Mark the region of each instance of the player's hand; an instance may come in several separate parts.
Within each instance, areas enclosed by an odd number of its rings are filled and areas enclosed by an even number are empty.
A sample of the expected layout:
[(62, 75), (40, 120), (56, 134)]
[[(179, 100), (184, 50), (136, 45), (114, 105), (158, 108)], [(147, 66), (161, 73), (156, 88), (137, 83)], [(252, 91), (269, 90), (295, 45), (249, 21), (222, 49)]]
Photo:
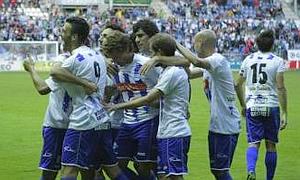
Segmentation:
[(104, 104), (104, 109), (108, 110), (107, 111), (107, 112), (111, 112), (117, 110), (117, 104), (112, 104), (104, 103), (103, 106)]
[(286, 128), (287, 124), (287, 113), (282, 112), (281, 114), (280, 129), (280, 130), (284, 130)]
[(143, 75), (147, 74), (150, 70), (152, 68), (157, 64), (158, 60), (158, 56), (155, 56), (150, 59), (141, 67), (140, 74)]
[(25, 70), (25, 71), (30, 72), (32, 72), (34, 68), (34, 63), (31, 57), (29, 55), (27, 60), (24, 60), (23, 65), (23, 66)]
[(106, 59), (107, 72), (112, 75), (115, 76), (113, 75), (117, 75), (119, 70), (117, 66), (113, 63), (111, 59)]
[(89, 95), (95, 92), (97, 92), (98, 88), (98, 87), (95, 83), (91, 82), (86, 82), (86, 86), (85, 84), (84, 89), (87, 95), (88, 94)]

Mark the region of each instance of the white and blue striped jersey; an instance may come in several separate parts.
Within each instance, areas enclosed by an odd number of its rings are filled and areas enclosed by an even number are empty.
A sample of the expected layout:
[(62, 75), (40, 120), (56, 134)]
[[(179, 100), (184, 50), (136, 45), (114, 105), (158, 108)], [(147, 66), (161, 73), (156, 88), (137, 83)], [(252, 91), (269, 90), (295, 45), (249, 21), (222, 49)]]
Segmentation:
[[(45, 127), (50, 127), (55, 128), (66, 129), (68, 128), (69, 120), (69, 116), (72, 111), (72, 108), (71, 99), (67, 92), (60, 86), (57, 82), (53, 81), (52, 77), (49, 77), (49, 78), (45, 80), (46, 83), (51, 90), (49, 94), (49, 101), (45, 115), (43, 125)], [(61, 62), (65, 59), (69, 57), (69, 53), (67, 53), (59, 55), (56, 59), (56, 61)]]
[(278, 107), (279, 105), (278, 95), (277, 91), (276, 78), (277, 73), (284, 72), (286, 68), (285, 65), (284, 60), (270, 52), (264, 53), (260, 52), (256, 52), (246, 57), (241, 66), (240, 73), (246, 80), (246, 86), (245, 96), (247, 108), (254, 107)]
[(160, 101), (160, 110), (159, 125), (158, 129), (157, 138), (163, 138), (182, 137), (191, 136), (191, 129), (189, 125), (187, 115), (189, 102), (190, 90), (188, 76), (185, 71), (184, 68), (171, 66), (165, 68), (160, 76), (157, 84), (154, 88), (160, 90), (164, 94)]
[[(154, 68), (149, 71), (149, 73), (142, 77), (140, 73), (140, 69), (143, 64), (149, 60), (149, 58), (143, 56), (138, 54), (134, 54), (133, 61), (129, 64), (124, 66), (120, 66), (118, 76), (116, 76), (114, 80), (115, 80), (118, 90), (122, 93), (122, 97), (125, 103), (135, 98), (146, 96), (147, 94), (155, 85), (159, 76), (159, 72)], [(137, 108), (129, 109), (124, 109), (124, 123), (129, 124), (133, 124), (139, 122), (146, 121), (152, 119), (158, 115), (158, 109), (148, 106), (142, 106)]]
[(82, 130), (87, 130), (100, 127), (104, 123), (109, 122), (109, 117), (101, 102), (104, 95), (104, 90), (106, 82), (106, 67), (104, 57), (99, 53), (86, 46), (82, 46), (72, 51), (72, 56), (67, 59), (63, 62), (62, 67), (67, 69), (73, 74), (78, 77), (85, 79), (98, 85), (98, 91), (90, 95), (87, 95), (82, 87), (74, 84), (68, 83), (61, 83), (68, 93), (72, 99), (73, 110), (70, 117), (69, 129)]
[(234, 134), (240, 132), (240, 115), (238, 110), (236, 106), (236, 93), (235, 93), (233, 76), (231, 71), (229, 63), (224, 56), (218, 53), (214, 53), (214, 54), (206, 58), (211, 66), (209, 70), (203, 70), (203, 76), (205, 84), (204, 89), (206, 95), (210, 103), (210, 131), (217, 133), (226, 134)]

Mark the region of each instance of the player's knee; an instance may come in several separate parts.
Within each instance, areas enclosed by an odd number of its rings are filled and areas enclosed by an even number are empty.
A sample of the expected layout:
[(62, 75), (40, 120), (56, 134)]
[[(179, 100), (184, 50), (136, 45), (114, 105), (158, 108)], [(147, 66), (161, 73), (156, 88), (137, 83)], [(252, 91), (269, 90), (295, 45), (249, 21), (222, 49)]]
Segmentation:
[(269, 152), (276, 152), (276, 144), (273, 142), (266, 140), (266, 150)]
[(173, 180), (183, 180), (183, 176), (181, 175), (172, 175), (168, 177), (170, 178), (168, 179)]
[(224, 175), (228, 173), (228, 170), (211, 170), (211, 172), (217, 179), (224, 176)]
[(129, 161), (127, 160), (119, 160), (118, 165), (121, 169), (123, 169), (127, 168)]
[(66, 176), (77, 177), (79, 169), (77, 167), (69, 166), (62, 166), (61, 172), (62, 176)]
[(43, 170), (42, 173), (42, 179), (45, 180), (55, 180), (58, 172), (50, 171)]
[(116, 166), (104, 167), (103, 168), (108, 176), (112, 179), (114, 179), (119, 176), (119, 173), (120, 175), (122, 171), (121, 170), (118, 165), (114, 165)]
[(145, 176), (149, 176), (151, 174), (151, 170), (153, 166), (151, 163), (139, 163), (137, 167), (137, 172), (138, 170), (139, 175)]

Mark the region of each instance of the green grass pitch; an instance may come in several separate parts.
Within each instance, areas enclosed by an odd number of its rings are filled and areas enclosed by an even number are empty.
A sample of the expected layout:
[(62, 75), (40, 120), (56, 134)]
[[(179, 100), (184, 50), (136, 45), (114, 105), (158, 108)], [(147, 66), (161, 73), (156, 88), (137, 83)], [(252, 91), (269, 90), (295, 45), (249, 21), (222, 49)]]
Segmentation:
[[(41, 135), (41, 127), (44, 114), (48, 100), (48, 96), (40, 96), (35, 90), (28, 74), (24, 73), (6, 72), (0, 72), (0, 79), (1, 86), (0, 91), (0, 154), (0, 180), (34, 180), (39, 179), (40, 172), (37, 168), (39, 159), (42, 140)], [(300, 111), (300, 71), (286, 72), (285, 80), (288, 91), (288, 113), (289, 120), (287, 129), (280, 134), (280, 142), (278, 146), (279, 157), (275, 180), (300, 180), (300, 116), (296, 111)], [(202, 80), (192, 80), (192, 98), (190, 107), (191, 115), (190, 122), (193, 134), (191, 148), (189, 154), (189, 174), (185, 178), (188, 180), (213, 180), (213, 176), (210, 174), (208, 158), (207, 136), (209, 117), (209, 106), (203, 92)], [(238, 143), (231, 170), (231, 173), (234, 179), (239, 180), (246, 179), (245, 153), (246, 147), (245, 124), (243, 119), (242, 121), (243, 128)], [(264, 146), (261, 147), (257, 168), (257, 180), (263, 180), (265, 175), (264, 160)], [(47, 77), (46, 72), (42, 76)]]

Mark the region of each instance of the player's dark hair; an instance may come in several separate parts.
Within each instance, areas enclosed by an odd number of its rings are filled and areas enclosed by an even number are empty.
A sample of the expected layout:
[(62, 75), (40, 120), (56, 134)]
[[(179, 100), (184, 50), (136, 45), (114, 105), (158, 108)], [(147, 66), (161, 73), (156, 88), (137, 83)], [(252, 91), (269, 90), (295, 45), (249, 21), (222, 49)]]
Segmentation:
[(266, 30), (262, 32), (261, 32), (256, 39), (256, 43), (258, 48), (261, 52), (267, 52), (271, 51), (272, 48), (274, 43), (274, 32), (271, 30)]
[(87, 40), (89, 33), (90, 28), (86, 20), (82, 18), (78, 17), (71, 17), (67, 19), (66, 18), (66, 22), (71, 24), (71, 32), (72, 34), (76, 34), (78, 35), (78, 39), (81, 44), (84, 44)]
[(120, 26), (116, 24), (114, 24), (110, 22), (108, 23), (107, 23), (103, 29), (107, 29), (110, 28), (110, 29), (119, 31), (123, 33), (125, 33), (125, 30)]
[(144, 20), (140, 20), (135, 24), (133, 26), (133, 34), (134, 34), (141, 29), (142, 30), (150, 37), (151, 37), (157, 33), (159, 32), (159, 30), (155, 23), (148, 19), (142, 19)]
[(175, 55), (176, 47), (176, 41), (169, 35), (165, 33), (159, 33), (155, 35), (149, 40), (150, 42), (150, 48), (155, 52), (161, 51), (165, 56), (173, 56)]

